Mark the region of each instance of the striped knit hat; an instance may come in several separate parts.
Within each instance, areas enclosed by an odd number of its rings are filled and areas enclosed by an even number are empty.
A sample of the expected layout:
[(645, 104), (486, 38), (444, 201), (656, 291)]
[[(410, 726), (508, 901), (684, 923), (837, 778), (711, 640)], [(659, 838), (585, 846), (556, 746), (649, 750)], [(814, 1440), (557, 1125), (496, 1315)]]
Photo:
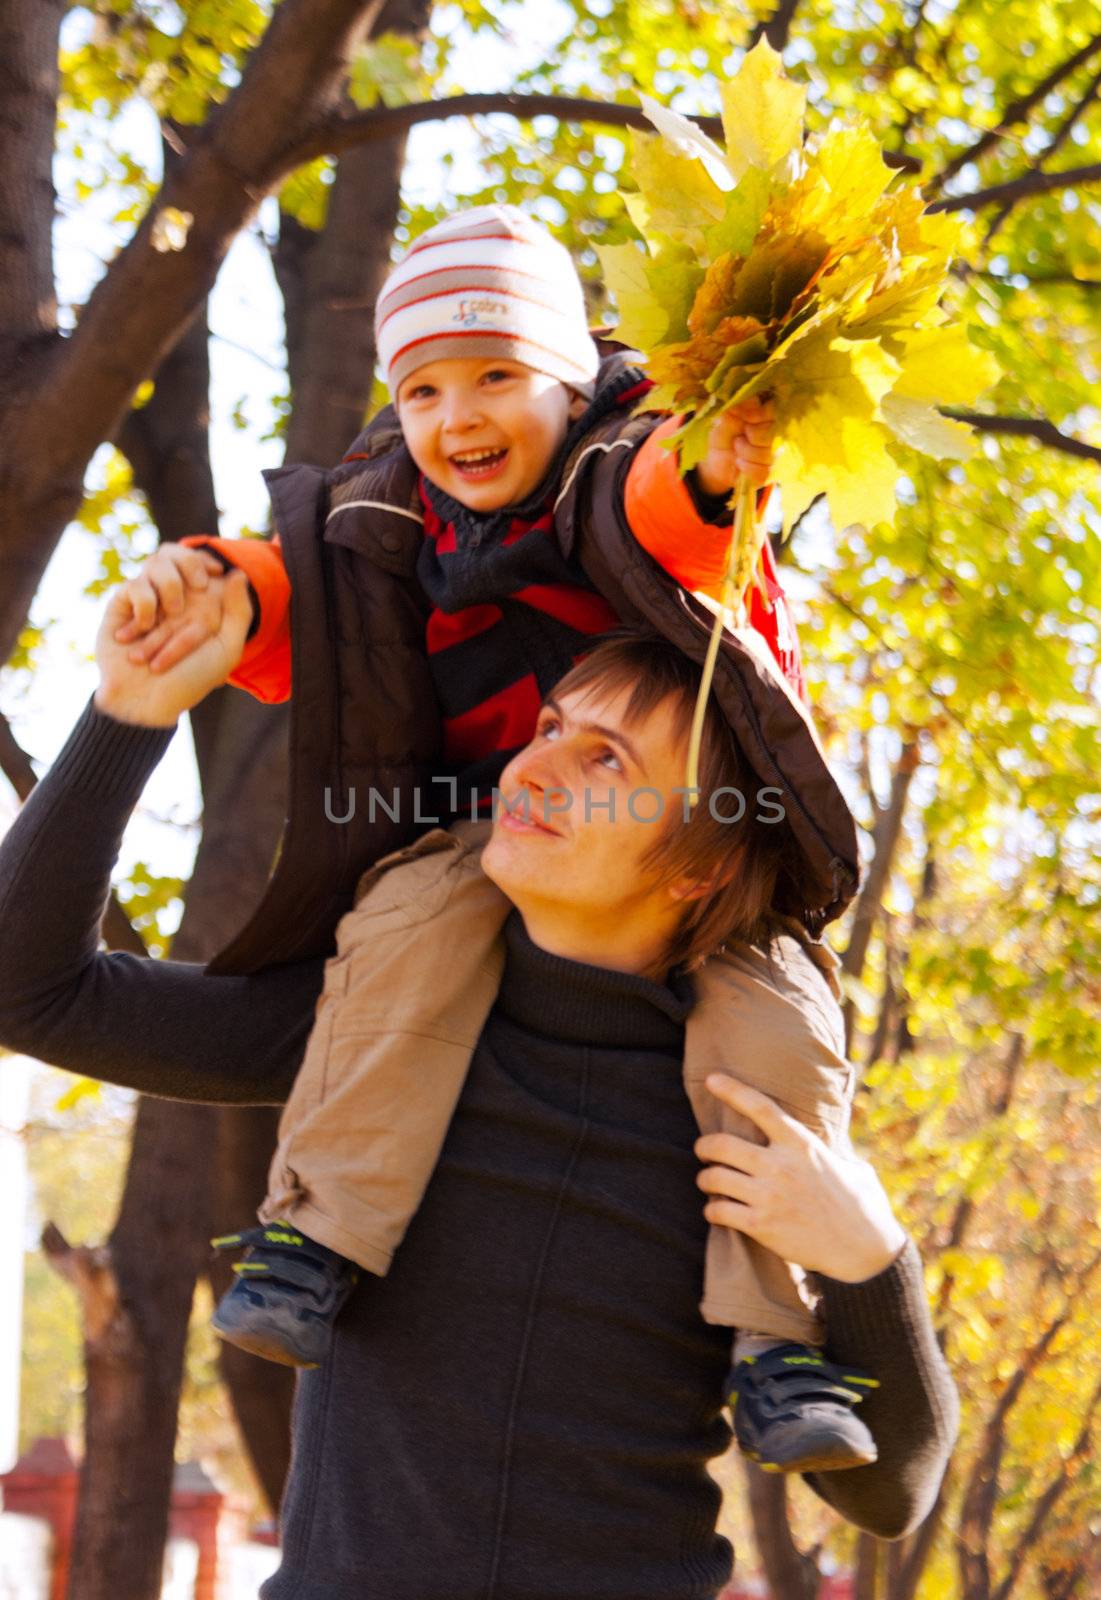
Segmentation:
[(384, 284), (376, 306), (375, 326), (378, 355), (392, 398), (404, 378), (429, 361), (458, 357), (507, 357), (547, 374), (591, 398), (599, 357), (588, 331), (582, 288), (569, 253), (543, 227), (513, 206), (492, 205), (465, 210), (422, 233)]

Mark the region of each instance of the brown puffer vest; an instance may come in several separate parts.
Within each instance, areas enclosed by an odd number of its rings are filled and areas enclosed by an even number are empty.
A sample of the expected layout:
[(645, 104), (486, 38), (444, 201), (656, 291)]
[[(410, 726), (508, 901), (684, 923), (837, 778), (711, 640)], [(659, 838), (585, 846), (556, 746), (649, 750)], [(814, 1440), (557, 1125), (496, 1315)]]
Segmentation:
[[(379, 414), (351, 448), (357, 457), (332, 471), (293, 466), (265, 474), (291, 586), (292, 686), (288, 812), (280, 853), (264, 898), (245, 928), (210, 965), (210, 972), (236, 974), (331, 951), (336, 923), (353, 902), (356, 882), (369, 865), (435, 823), (431, 798), (442, 738), (424, 641), (429, 605), (415, 576), (424, 525), (415, 468), (390, 407)], [(797, 916), (812, 936), (843, 911), (858, 886), (858, 853), (854, 821), (821, 751), (810, 716), (788, 689), (761, 637), (749, 630), (726, 634), (717, 665), (714, 692), (761, 785), (779, 788), (801, 855), (776, 910)], [(698, 662), (704, 658), (713, 617), (707, 608), (679, 587), (634, 539), (623, 515), (623, 485), (633, 454), (660, 418), (612, 412), (584, 437), (565, 464), (554, 526), (564, 554), (573, 556), (626, 623), (654, 628)], [(602, 362), (600, 385), (622, 372), (625, 356), (618, 351)]]

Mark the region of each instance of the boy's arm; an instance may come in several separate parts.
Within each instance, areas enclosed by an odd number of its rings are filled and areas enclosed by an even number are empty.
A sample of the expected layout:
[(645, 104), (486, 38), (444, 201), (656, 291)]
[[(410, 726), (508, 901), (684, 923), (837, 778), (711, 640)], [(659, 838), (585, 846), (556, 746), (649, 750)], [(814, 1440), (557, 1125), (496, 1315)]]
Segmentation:
[[(729, 494), (711, 495), (695, 481), (681, 475), (674, 451), (665, 448), (662, 442), (676, 432), (682, 419), (674, 416), (658, 424), (640, 446), (631, 463), (624, 486), (624, 508), (628, 524), (639, 543), (684, 589), (703, 592), (717, 600), (721, 595), (731, 537), (732, 516), (728, 508)], [(763, 635), (784, 675), (802, 700), (808, 700), (797, 633), (767, 539), (762, 548), (759, 571), (769, 603), (754, 587), (749, 598), (749, 624)], [(762, 490), (760, 510), (764, 510), (768, 488)]]
[(322, 960), (289, 964), (252, 977), (208, 977), (199, 964), (155, 960), (99, 951), (99, 925), (125, 824), (150, 773), (171, 740), (172, 729), (120, 722), (89, 705), (50, 771), (42, 778), (0, 845), (0, 1044), (78, 1073), (167, 1098), (241, 1104), (277, 1104), (285, 1099), (303, 1055), (322, 981)]
[(222, 539), (198, 534), (179, 541), (186, 547), (204, 549), (214, 554), (227, 569), (238, 568), (248, 575), (255, 619), (242, 656), (228, 681), (265, 703), (282, 703), (291, 697), (290, 588), (278, 535), (270, 539)]

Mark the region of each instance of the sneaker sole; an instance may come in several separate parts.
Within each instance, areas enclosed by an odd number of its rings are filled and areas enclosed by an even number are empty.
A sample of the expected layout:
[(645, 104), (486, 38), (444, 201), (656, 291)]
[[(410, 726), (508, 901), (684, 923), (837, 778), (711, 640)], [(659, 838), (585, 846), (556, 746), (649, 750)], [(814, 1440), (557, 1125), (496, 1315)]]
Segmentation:
[(877, 1453), (852, 1456), (840, 1459), (835, 1455), (809, 1455), (783, 1464), (776, 1462), (762, 1460), (757, 1452), (743, 1451), (764, 1472), (779, 1473), (844, 1470), (855, 1467), (872, 1464), (878, 1459)]
[(223, 1341), (260, 1358), (297, 1370), (316, 1370), (321, 1363), (295, 1360), (282, 1347), (268, 1343), (258, 1336), (222, 1329), (212, 1317), (211, 1325), (216, 1333)]

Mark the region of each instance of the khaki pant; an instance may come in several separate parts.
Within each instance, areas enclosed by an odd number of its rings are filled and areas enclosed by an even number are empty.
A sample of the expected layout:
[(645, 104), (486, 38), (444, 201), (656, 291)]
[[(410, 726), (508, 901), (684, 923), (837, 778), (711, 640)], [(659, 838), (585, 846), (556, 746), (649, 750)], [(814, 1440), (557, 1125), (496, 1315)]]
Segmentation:
[[(432, 1176), (476, 1044), (499, 988), (504, 962), (503, 926), (511, 903), (482, 873), (478, 860), (491, 824), (459, 822), (449, 831), (435, 830), (374, 866), (359, 883), (355, 908), (341, 921), (302, 1067), (284, 1112), (261, 1219), (286, 1218), (305, 1234), (377, 1274), (384, 1275)], [(761, 1144), (764, 1135), (708, 1092), (705, 1077), (717, 1068), (761, 1090), (832, 1146), (846, 1150), (855, 1069), (846, 1061), (833, 954), (786, 935), (773, 944), (771, 959), (748, 945), (712, 958), (694, 976), (698, 999), (686, 1025), (685, 1089), (702, 1132), (731, 1131)], [(707, 1245), (701, 1313), (706, 1321), (815, 1344), (823, 1343), (825, 1331), (805, 1275), (735, 1229), (712, 1225)]]

